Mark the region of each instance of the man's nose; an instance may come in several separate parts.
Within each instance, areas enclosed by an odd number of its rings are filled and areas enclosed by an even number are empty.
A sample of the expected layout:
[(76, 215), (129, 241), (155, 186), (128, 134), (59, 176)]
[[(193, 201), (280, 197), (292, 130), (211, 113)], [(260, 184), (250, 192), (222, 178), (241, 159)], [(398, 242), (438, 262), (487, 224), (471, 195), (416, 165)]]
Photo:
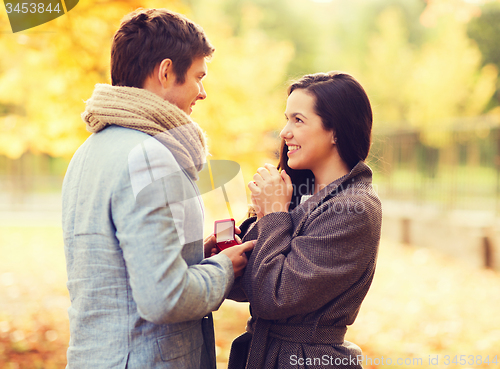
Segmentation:
[(201, 85), (200, 92), (198, 96), (199, 97), (197, 98), (201, 100), (206, 99), (207, 95), (203, 85)]

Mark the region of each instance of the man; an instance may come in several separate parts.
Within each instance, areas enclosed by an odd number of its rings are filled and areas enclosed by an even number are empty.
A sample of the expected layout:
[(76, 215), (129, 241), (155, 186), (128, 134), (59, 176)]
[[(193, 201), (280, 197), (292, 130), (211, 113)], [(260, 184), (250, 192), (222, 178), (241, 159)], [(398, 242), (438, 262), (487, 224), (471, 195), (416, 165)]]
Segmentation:
[(195, 102), (207, 98), (201, 81), (207, 72), (205, 60), (214, 51), (201, 28), (182, 16), (168, 11), (151, 9), (131, 13), (122, 23), (113, 40), (111, 58), (112, 85), (98, 84), (82, 115), (89, 131), (94, 132), (75, 154), (69, 166), (63, 185), (63, 227), (71, 307), (69, 311), (71, 337), (68, 352), (68, 368), (215, 368), (213, 325), (210, 312), (218, 308), (229, 291), (236, 276), (241, 275), (247, 261), (245, 253), (253, 247), (253, 242), (234, 246), (210, 258), (215, 242), (213, 235), (203, 243), (203, 205), (194, 182), (205, 161), (206, 151), (203, 132), (189, 117)]

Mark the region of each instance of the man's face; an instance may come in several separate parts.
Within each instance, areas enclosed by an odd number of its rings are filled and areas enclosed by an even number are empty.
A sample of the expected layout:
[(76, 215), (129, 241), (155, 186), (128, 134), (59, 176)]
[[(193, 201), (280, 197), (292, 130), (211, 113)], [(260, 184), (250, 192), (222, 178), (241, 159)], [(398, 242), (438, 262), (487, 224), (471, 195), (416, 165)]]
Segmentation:
[(187, 70), (184, 84), (178, 84), (176, 80), (165, 93), (164, 98), (170, 102), (176, 105), (188, 115), (192, 114), (192, 109), (197, 100), (203, 100), (207, 96), (202, 83), (202, 79), (207, 75), (207, 68), (206, 63), (203, 56), (193, 60), (191, 67)]

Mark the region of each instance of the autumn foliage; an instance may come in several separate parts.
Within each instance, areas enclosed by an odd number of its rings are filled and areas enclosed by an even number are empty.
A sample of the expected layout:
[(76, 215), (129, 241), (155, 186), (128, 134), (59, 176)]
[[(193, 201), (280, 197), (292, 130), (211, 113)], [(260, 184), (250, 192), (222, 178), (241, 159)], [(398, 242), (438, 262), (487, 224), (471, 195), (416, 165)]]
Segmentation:
[[(284, 112), (288, 81), (304, 74), (332, 70), (343, 70), (353, 75), (366, 89), (374, 109), (374, 128), (376, 132), (414, 128), (425, 145), (436, 148), (447, 143), (450, 128), (456, 118), (498, 114), (498, 64), (484, 56), (476, 41), (467, 32), (469, 24), (480, 17), (484, 10), (483, 1), (442, 0), (334, 0), (330, 1), (294, 0), (156, 0), (98, 1), (82, 1), (68, 14), (35, 28), (12, 34), (5, 11), (0, 5), (0, 155), (2, 160), (17, 159), (26, 153), (68, 159), (89, 135), (80, 117), (96, 83), (110, 83), (109, 58), (111, 38), (124, 15), (139, 7), (165, 7), (184, 14), (202, 26), (216, 49), (205, 80), (207, 99), (197, 105), (192, 117), (208, 133), (211, 158), (237, 161), (247, 181), (264, 162), (275, 162), (279, 131), (284, 123)], [(374, 284), (348, 337), (372, 357), (423, 358), (424, 364), (429, 355), (473, 355), (500, 359), (499, 272), (474, 269), (427, 249), (407, 247), (383, 241)], [(0, 225), (0, 369), (64, 368), (69, 336), (67, 309), (69, 305), (61, 230), (57, 227), (21, 224), (13, 226)], [(218, 362), (222, 369), (227, 361), (230, 342), (243, 331), (248, 314), (248, 305), (225, 303), (215, 315)], [(469, 367), (496, 368), (495, 364), (475, 363)], [(460, 367), (441, 364), (427, 367)]]

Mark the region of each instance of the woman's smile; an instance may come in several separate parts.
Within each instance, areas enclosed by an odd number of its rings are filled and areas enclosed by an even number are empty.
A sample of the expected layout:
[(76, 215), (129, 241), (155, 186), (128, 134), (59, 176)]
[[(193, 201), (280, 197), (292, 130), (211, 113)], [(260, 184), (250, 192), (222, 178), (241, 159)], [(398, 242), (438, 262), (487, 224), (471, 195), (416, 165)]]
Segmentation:
[(302, 146), (294, 145), (288, 145), (287, 143), (288, 148), (288, 152), (287, 155), (289, 156), (298, 151), (301, 147)]

